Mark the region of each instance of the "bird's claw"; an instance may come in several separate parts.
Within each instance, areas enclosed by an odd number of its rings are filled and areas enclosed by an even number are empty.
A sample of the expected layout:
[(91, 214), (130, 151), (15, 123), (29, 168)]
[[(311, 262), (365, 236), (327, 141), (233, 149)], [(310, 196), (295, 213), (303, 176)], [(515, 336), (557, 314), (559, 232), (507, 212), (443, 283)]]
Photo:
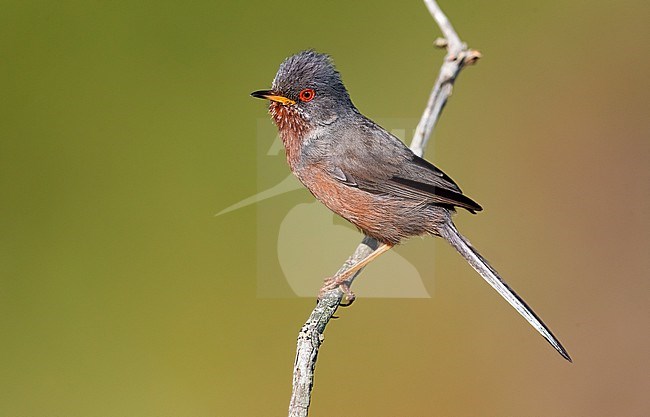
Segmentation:
[(342, 307), (347, 307), (351, 305), (354, 301), (356, 297), (354, 293), (350, 289), (349, 285), (343, 280), (338, 279), (335, 277), (330, 277), (325, 280), (325, 283), (319, 292), (318, 299), (320, 301), (326, 293), (336, 288), (340, 288), (344, 295), (343, 299), (340, 305)]
[(340, 305), (342, 307), (348, 307), (353, 304), (356, 298), (355, 294), (352, 292), (348, 285), (344, 283), (339, 286), (343, 292), (344, 296)]

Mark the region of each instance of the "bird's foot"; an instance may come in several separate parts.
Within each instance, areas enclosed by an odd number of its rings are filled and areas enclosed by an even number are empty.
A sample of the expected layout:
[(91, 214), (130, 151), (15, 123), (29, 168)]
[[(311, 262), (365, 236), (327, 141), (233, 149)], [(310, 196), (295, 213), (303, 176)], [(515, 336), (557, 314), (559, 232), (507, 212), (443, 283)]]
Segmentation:
[(344, 297), (340, 306), (343, 307), (347, 307), (351, 305), (354, 301), (356, 297), (354, 293), (351, 290), (345, 279), (341, 279), (336, 277), (330, 277), (326, 279), (323, 287), (319, 290), (318, 300), (322, 299), (325, 294), (331, 290), (338, 288), (344, 293)]

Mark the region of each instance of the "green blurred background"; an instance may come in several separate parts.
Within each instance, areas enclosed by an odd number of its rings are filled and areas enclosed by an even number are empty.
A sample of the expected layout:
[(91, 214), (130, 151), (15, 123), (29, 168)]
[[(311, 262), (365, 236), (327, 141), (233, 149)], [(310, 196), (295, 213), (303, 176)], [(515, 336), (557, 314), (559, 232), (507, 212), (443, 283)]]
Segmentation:
[[(257, 297), (256, 235), (259, 207), (253, 206), (215, 218), (216, 212), (256, 192), (257, 119), (265, 116), (265, 106), (247, 94), (268, 87), (283, 57), (310, 46), (333, 55), (357, 106), (370, 117), (418, 118), (444, 53), (431, 47), (439, 32), (421, 1), (332, 2), (2, 1), (0, 20), (0, 417), (99, 416), (280, 416), (287, 412), (296, 333), (315, 303), (313, 299)], [(462, 38), (485, 55), (478, 65), (463, 71), (427, 154), (486, 209), (477, 216), (458, 214), (457, 224), (555, 331), (575, 360), (567, 364), (442, 241), (415, 239), (397, 250), (413, 260), (435, 297), (421, 300), (361, 299), (328, 328), (318, 364), (312, 416), (650, 416), (649, 382), (650, 162), (648, 99), (650, 3), (643, 1), (504, 1), (441, 3)], [(327, 246), (313, 249), (313, 257), (328, 256)], [(372, 268), (381, 268), (380, 259), (361, 279), (372, 280)], [(310, 201), (305, 191), (287, 197)], [(342, 260), (331, 260), (332, 273)]]

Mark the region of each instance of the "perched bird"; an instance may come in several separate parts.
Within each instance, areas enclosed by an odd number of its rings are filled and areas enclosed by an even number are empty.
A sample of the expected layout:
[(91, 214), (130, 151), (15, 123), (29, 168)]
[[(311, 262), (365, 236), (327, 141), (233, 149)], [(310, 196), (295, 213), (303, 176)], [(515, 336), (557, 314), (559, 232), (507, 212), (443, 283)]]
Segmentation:
[(343, 275), (328, 280), (323, 290), (340, 287), (346, 292), (350, 293), (344, 282), (350, 275), (393, 246), (410, 237), (424, 235), (439, 236), (451, 244), (484, 279), (503, 297), (567, 360), (571, 361), (567, 352), (547, 327), (525, 302), (506, 284), (489, 264), (457, 230), (450, 217), (457, 206), (473, 213), (482, 210), (481, 206), (466, 196), (452, 179), (432, 164), (416, 155), (396, 137), (366, 117), (354, 106), (342, 81), (329, 56), (308, 50), (289, 57), (281, 64), (270, 89), (252, 92), (252, 96), (270, 101), (269, 112), (278, 129), (286, 151), (286, 157), (291, 171), (314, 196), (331, 210), (352, 223), (364, 233), (382, 243), (373, 253), (355, 265)]

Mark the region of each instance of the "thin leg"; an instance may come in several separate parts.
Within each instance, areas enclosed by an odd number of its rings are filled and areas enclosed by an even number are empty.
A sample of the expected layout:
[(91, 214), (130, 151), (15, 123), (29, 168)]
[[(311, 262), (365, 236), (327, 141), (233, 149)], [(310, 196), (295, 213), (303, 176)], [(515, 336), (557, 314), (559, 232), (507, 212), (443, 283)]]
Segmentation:
[(326, 292), (335, 288), (340, 287), (344, 292), (351, 303), (354, 299), (354, 295), (349, 288), (346, 282), (348, 278), (385, 252), (391, 249), (394, 245), (383, 243), (381, 245), (365, 258), (359, 261), (350, 268), (338, 276), (331, 277), (325, 280), (325, 284), (320, 291), (319, 298)]
[(350, 268), (340, 275), (337, 280), (345, 281), (350, 277), (357, 271), (361, 269), (385, 252), (391, 249), (393, 245), (382, 243), (380, 246), (365, 258), (355, 264)]

